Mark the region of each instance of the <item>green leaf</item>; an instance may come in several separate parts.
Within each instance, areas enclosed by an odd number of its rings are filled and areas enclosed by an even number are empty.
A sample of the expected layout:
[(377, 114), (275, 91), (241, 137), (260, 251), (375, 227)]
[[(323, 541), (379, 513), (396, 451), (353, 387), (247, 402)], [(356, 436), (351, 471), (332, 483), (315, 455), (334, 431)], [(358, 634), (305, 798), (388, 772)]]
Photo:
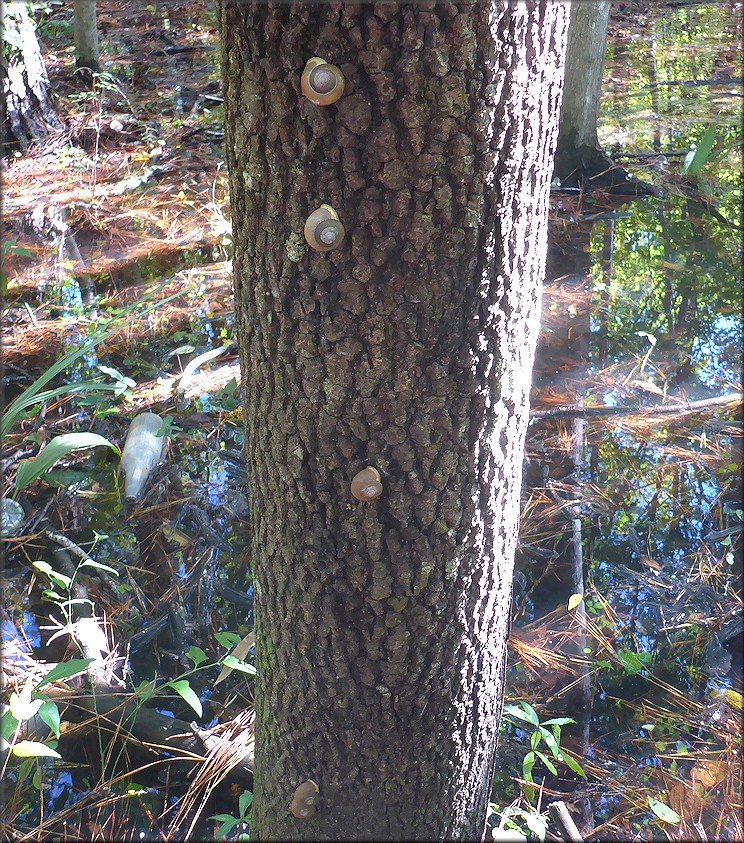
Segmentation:
[(186, 703), (192, 707), (200, 718), (202, 715), (202, 706), (198, 697), (189, 684), (188, 680), (174, 680), (166, 685), (174, 690)]
[(682, 169), (683, 174), (692, 175), (698, 173), (708, 160), (715, 142), (717, 126), (713, 123), (706, 131), (695, 149), (691, 149), (685, 159)]
[(250, 664), (237, 659), (233, 655), (229, 655), (224, 658), (222, 663), (225, 667), (240, 671), (250, 675), (256, 675), (257, 671), (255, 667)]
[(14, 717), (7, 708), (3, 713), (0, 719), (0, 737), (7, 742), (15, 733), (19, 725), (19, 721)]
[[(83, 357), (118, 330), (120, 322), (113, 319), (111, 325), (62, 357), (54, 364), (6, 408), (0, 421), (0, 438), (4, 438), (18, 420), (22, 412), (36, 403), (64, 394), (72, 393), (85, 389), (94, 388), (98, 391), (110, 391), (115, 392), (120, 389), (119, 385), (106, 385), (95, 381), (84, 383), (70, 384), (42, 393), (43, 387), (77, 360)], [(143, 317), (182, 295), (181, 291), (155, 302), (151, 302), (145, 309), (141, 306), (156, 295), (165, 287), (167, 282), (163, 282), (132, 305), (124, 309), (120, 315), (122, 321), (135, 314)]]
[(53, 584), (65, 591), (69, 591), (72, 582), (72, 578), (57, 572), (53, 569), (49, 563), (44, 560), (39, 560), (32, 563), (32, 566), (47, 576)]
[(45, 700), (39, 709), (38, 714), (41, 719), (54, 733), (58, 739), (60, 736), (60, 726), (61, 722), (60, 717), (59, 710), (56, 703), (51, 700)]
[(672, 809), (662, 802), (654, 798), (649, 796), (648, 801), (649, 806), (655, 815), (664, 822), (671, 824), (676, 824), (681, 821), (681, 817)]
[(561, 726), (576, 723), (575, 719), (566, 717), (559, 718), (552, 718), (544, 721), (540, 724), (544, 726), (551, 725), (556, 725)]
[(85, 659), (73, 659), (59, 664), (50, 670), (34, 689), (37, 690), (50, 683), (72, 677), (83, 673), (94, 660), (90, 657)]
[(90, 567), (105, 571), (115, 576), (119, 576), (119, 572), (114, 568), (99, 562), (91, 558), (89, 558), (81, 562), (79, 567)]
[(560, 759), (561, 754), (558, 742), (555, 736), (546, 729), (540, 727), (539, 732), (542, 737), (556, 759)]
[(120, 449), (104, 437), (94, 433), (85, 432), (79, 433), (64, 434), (51, 440), (35, 458), (20, 461), (15, 480), (15, 495), (34, 480), (40, 477), (62, 458), (73, 451), (101, 446), (107, 446), (119, 454)]
[(148, 701), (154, 697), (156, 693), (156, 685), (154, 680), (143, 680), (135, 690), (134, 693), (141, 702), (144, 703)]
[(192, 645), (186, 655), (187, 658), (192, 661), (195, 667), (197, 667), (204, 662), (208, 660), (208, 657), (202, 649)]
[(247, 815), (248, 811), (252, 804), (253, 800), (253, 793), (246, 790), (241, 795), (239, 798), (239, 813), (240, 817), (244, 817)]
[(23, 740), (12, 746), (12, 752), (14, 756), (22, 758), (47, 757), (61, 759), (62, 756), (54, 749), (50, 746), (46, 744), (33, 741)]
[(241, 642), (241, 636), (235, 633), (229, 632), (219, 632), (215, 634), (215, 638), (221, 646), (229, 650)]
[(575, 773), (583, 777), (587, 777), (581, 766), (572, 756), (564, 752), (563, 755), (563, 760), (566, 765)]
[(224, 837), (242, 821), (228, 814), (221, 814), (219, 815), (215, 815), (209, 818), (223, 823), (215, 832), (215, 836), (218, 840)]
[(627, 650), (621, 650), (616, 653), (618, 659), (621, 663), (626, 672), (632, 675), (638, 674), (644, 667), (644, 662), (638, 654), (626, 649)]
[(21, 416), (23, 412), (34, 406), (59, 397), (70, 394), (94, 392), (117, 392), (118, 386), (100, 383), (99, 381), (86, 381), (73, 384), (68, 384), (49, 390), (27, 394), (28, 390), (16, 399), (11, 406), (9, 414), (4, 415), (2, 423), (2, 436), (6, 435)]
[(537, 750), (535, 753), (553, 775), (557, 775), (558, 772), (555, 766), (549, 758), (543, 753)]
[(523, 777), (526, 781), (531, 782), (533, 781), (532, 772), (536, 758), (535, 753), (533, 752), (528, 752), (524, 757), (522, 767)]
[(538, 813), (525, 812), (523, 816), (526, 824), (528, 828), (539, 841), (544, 841), (546, 836), (547, 828), (547, 818)]
[(525, 702), (521, 703), (522, 708), (512, 705), (505, 706), (504, 711), (514, 717), (530, 723), (535, 726), (539, 726), (539, 719), (533, 707)]

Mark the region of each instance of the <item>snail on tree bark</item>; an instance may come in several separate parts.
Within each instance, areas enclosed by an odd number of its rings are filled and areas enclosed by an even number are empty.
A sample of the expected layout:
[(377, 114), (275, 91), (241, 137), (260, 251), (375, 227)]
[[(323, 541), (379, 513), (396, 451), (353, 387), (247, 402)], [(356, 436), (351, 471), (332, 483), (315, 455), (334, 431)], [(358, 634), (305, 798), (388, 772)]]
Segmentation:
[(301, 78), (301, 88), (303, 95), (316, 105), (327, 106), (337, 101), (343, 93), (345, 85), (345, 80), (343, 74), (339, 68), (319, 57), (314, 57), (308, 60)]
[(357, 500), (364, 501), (371, 501), (376, 499), (381, 495), (383, 488), (379, 472), (374, 468), (369, 466), (358, 472), (351, 481), (351, 493)]
[(304, 236), (309, 245), (317, 251), (324, 252), (338, 248), (344, 238), (345, 232), (344, 226), (339, 220), (337, 212), (328, 204), (323, 204), (308, 216), (304, 226)]
[(290, 807), (290, 811), (295, 818), (305, 820), (309, 819), (314, 816), (317, 810), (316, 804), (319, 791), (318, 785), (312, 780), (307, 780), (299, 785), (295, 790)]

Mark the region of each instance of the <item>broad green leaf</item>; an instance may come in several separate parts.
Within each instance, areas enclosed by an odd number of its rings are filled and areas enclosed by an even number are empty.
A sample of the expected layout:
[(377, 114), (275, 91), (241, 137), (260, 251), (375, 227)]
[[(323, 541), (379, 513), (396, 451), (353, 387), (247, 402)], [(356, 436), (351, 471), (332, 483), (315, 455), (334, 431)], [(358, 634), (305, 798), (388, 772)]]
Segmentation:
[(56, 703), (51, 700), (45, 700), (39, 709), (38, 714), (41, 719), (54, 733), (58, 739), (60, 736), (60, 717), (59, 710)]
[(40, 571), (48, 577), (54, 585), (64, 590), (69, 590), (72, 582), (72, 578), (58, 572), (54, 570), (48, 562), (44, 560), (38, 560), (32, 563), (33, 567)]
[(546, 836), (547, 828), (547, 819), (540, 814), (531, 812), (525, 812), (523, 816), (526, 824), (528, 828), (539, 841), (544, 841)]
[(693, 175), (699, 172), (708, 160), (713, 147), (715, 143), (716, 131), (717, 127), (714, 123), (706, 131), (694, 150), (690, 150), (686, 157), (682, 168), (682, 172), (688, 175)]
[(7, 741), (15, 734), (20, 722), (11, 714), (10, 709), (6, 709), (3, 713), (0, 719), (0, 739)]
[(33, 741), (23, 740), (12, 746), (12, 753), (17, 757), (23, 758), (48, 757), (61, 759), (61, 755), (49, 745)]
[(672, 809), (662, 802), (654, 798), (649, 796), (648, 801), (649, 806), (655, 815), (664, 822), (671, 824), (676, 824), (681, 821), (681, 817)]
[(535, 753), (553, 775), (557, 775), (557, 770), (555, 766), (550, 759), (550, 758), (540, 751), (536, 751)]
[(572, 611), (578, 607), (582, 603), (583, 599), (583, 593), (575, 593), (570, 596), (568, 603), (568, 610)]
[(527, 703), (523, 702), (521, 704), (522, 708), (512, 705), (505, 706), (504, 711), (514, 717), (530, 723), (535, 726), (539, 725), (539, 719), (533, 707)]
[(84, 432), (80, 433), (63, 434), (51, 440), (35, 458), (20, 461), (15, 482), (15, 495), (33, 481), (41, 476), (62, 458), (73, 451), (101, 446), (107, 446), (119, 454), (120, 449), (104, 437), (93, 433)]
[(221, 646), (229, 650), (239, 644), (241, 640), (241, 636), (232, 632), (219, 632), (215, 634), (215, 638)]
[(209, 658), (202, 649), (193, 645), (192, 645), (186, 655), (187, 658), (197, 667)]
[(218, 840), (223, 838), (239, 824), (241, 820), (228, 814), (221, 814), (210, 817), (210, 819), (215, 820), (223, 824), (216, 830), (215, 835), (216, 839)]
[[(236, 644), (229, 655), (235, 659), (243, 661), (248, 654), (251, 648), (255, 643), (255, 633), (252, 631)], [(229, 676), (233, 669), (230, 665), (227, 665), (223, 662), (222, 668), (215, 682), (215, 685), (220, 683)]]
[(168, 687), (172, 688), (186, 703), (192, 707), (200, 718), (202, 715), (202, 706), (198, 697), (189, 684), (188, 680), (175, 680), (166, 684)]
[(90, 657), (85, 659), (74, 659), (58, 664), (48, 672), (35, 688), (37, 691), (44, 686), (50, 683), (72, 677), (83, 673), (94, 660)]
[(252, 665), (239, 660), (231, 655), (227, 655), (223, 661), (224, 666), (233, 670), (237, 670), (250, 675), (256, 675), (256, 668)]
[(618, 651), (616, 655), (626, 672), (632, 675), (638, 674), (644, 668), (644, 662), (638, 654), (626, 649)]
[(252, 804), (253, 800), (253, 792), (245, 790), (239, 798), (239, 815), (244, 818)]

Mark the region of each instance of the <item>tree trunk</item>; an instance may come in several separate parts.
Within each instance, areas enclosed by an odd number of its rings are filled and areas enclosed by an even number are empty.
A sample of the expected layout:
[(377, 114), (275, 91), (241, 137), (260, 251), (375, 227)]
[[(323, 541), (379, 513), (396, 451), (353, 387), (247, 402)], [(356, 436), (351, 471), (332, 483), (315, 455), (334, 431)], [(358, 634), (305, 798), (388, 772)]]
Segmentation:
[(48, 78), (33, 23), (28, 13), (25, 2), (2, 3), (3, 55), (0, 64), (0, 75), (2, 83), (2, 133), (3, 155), (10, 149), (18, 147), (24, 149), (33, 141), (42, 140), (52, 132), (63, 129), (50, 99)]
[[(281, 3), (224, 3), (221, 12), (227, 147), (235, 247), (236, 318), (243, 375), (256, 604), (257, 662), (256, 790), (252, 834), (259, 839), (480, 839), (483, 834), (500, 712), (527, 405), (545, 256), (547, 202), (559, 105), (568, 11), (560, 2)], [(316, 106), (300, 93), (300, 76), (313, 55), (335, 63), (345, 75), (345, 93), (332, 105)], [(306, 246), (302, 230), (309, 213), (325, 202), (336, 210), (347, 233), (339, 248), (321, 253)], [(350, 493), (351, 479), (368, 464), (380, 472), (384, 491), (375, 501), (359, 502)], [(317, 813), (303, 821), (289, 812), (294, 790), (308, 779), (318, 784)]]
[(74, 14), (74, 36), (76, 67), (96, 72), (100, 71), (99, 56), (99, 49), (96, 14), (96, 0), (74, 0), (73, 10)]
[(558, 144), (555, 155), (555, 175), (564, 183), (585, 173), (590, 177), (611, 168), (612, 163), (602, 152), (598, 140), (597, 127), (611, 0), (583, 0), (572, 3), (565, 66), (564, 94), (561, 108)]

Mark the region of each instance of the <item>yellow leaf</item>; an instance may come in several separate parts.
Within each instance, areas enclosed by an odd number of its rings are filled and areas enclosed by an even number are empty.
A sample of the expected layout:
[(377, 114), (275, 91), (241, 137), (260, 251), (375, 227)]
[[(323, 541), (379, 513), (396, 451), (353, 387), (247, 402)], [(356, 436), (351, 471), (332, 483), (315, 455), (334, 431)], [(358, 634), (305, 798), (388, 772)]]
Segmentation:
[(577, 608), (581, 603), (583, 599), (583, 594), (579, 593), (575, 593), (571, 595), (568, 601), (568, 610), (571, 611)]

